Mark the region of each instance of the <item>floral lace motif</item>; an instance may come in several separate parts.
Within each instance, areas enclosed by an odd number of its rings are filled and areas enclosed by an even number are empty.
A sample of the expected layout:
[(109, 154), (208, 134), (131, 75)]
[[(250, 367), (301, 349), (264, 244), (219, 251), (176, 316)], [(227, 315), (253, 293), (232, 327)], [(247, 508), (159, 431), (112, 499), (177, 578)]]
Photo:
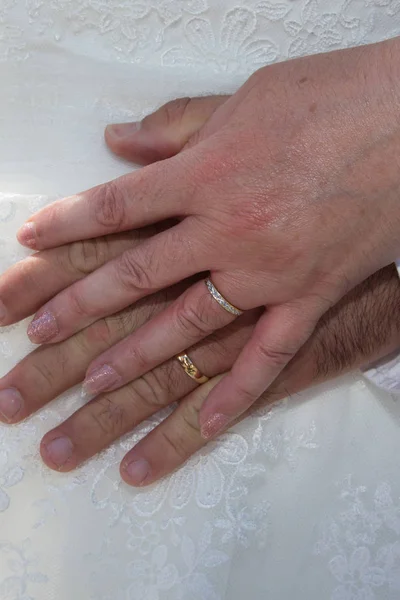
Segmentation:
[[(0, 543), (0, 574), (3, 572), (8, 574), (0, 578), (0, 597), (4, 600), (33, 600), (43, 594), (43, 585), (47, 583), (48, 579), (46, 575), (36, 569), (36, 562), (35, 553), (32, 548), (32, 543), (28, 540), (26, 540), (18, 546), (8, 543)], [(32, 596), (33, 590), (39, 590), (39, 596)]]
[(330, 0), (254, 0), (235, 4), (220, 0), (211, 3), (207, 0), (72, 0), (27, 0), (24, 4), (15, 0), (3, 0), (0, 10), (0, 58), (26, 59), (46, 42), (78, 52), (85, 42), (85, 54), (93, 50), (95, 57), (109, 60), (113, 57), (120, 60), (148, 64), (190, 66), (207, 69), (250, 72), (262, 65), (286, 58), (374, 41), (377, 32), (388, 36), (397, 34), (398, 24), (395, 18), (399, 12), (399, 0), (340, 0), (334, 3)]
[(384, 482), (380, 483), (372, 494), (367, 487), (353, 485), (353, 479), (350, 475), (344, 482), (340, 495), (341, 510), (337, 519), (328, 519), (322, 528), (321, 537), (315, 548), (315, 553), (329, 557), (329, 569), (337, 584), (331, 595), (331, 600), (375, 600), (379, 598), (392, 599), (398, 598), (400, 588), (400, 498), (393, 499), (391, 484)]

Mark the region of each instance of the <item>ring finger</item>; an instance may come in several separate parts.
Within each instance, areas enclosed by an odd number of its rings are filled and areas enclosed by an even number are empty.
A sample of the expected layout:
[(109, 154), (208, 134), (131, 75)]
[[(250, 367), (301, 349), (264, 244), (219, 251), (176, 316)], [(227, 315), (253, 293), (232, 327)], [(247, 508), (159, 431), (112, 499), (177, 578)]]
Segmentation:
[(168, 308), (135, 332), (97, 358), (89, 367), (83, 386), (89, 394), (95, 394), (116, 389), (137, 378), (216, 331), (226, 326), (237, 318), (239, 311), (235, 314), (225, 309), (214, 299), (206, 285), (203, 279), (184, 292), (181, 297), (172, 304)]

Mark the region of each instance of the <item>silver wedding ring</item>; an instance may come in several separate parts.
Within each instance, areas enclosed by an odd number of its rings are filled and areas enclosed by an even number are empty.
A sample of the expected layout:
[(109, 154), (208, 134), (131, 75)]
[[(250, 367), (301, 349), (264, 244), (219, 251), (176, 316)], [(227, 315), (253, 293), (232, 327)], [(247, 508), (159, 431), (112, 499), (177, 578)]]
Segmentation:
[(225, 298), (222, 295), (217, 289), (212, 282), (210, 278), (207, 278), (205, 281), (207, 288), (211, 295), (218, 303), (218, 304), (228, 312), (236, 316), (240, 316), (244, 312), (233, 305)]

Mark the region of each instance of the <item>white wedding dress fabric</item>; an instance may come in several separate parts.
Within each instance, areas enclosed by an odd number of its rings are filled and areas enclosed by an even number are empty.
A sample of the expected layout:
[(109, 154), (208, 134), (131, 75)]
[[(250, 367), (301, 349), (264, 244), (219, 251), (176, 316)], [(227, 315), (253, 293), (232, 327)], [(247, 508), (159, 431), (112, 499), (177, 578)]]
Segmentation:
[[(380, 389), (357, 373), (291, 398), (253, 416), (205, 448), (177, 472), (149, 488), (138, 491), (120, 482), (117, 465), (125, 452), (163, 417), (158, 415), (71, 474), (58, 474), (42, 466), (38, 451), (40, 437), (81, 405), (80, 389), (73, 389), (24, 423), (13, 427), (0, 426), (0, 600), (360, 600), (397, 600), (400, 596), (400, 405), (395, 395)], [(31, 213), (55, 198), (73, 193), (128, 172), (132, 167), (110, 155), (101, 139), (107, 122), (139, 119), (167, 100), (178, 96), (232, 92), (259, 66), (297, 56), (377, 41), (400, 34), (400, 0), (0, 0), (0, 270), (28, 254), (15, 241), (15, 231)], [(5, 373), (32, 348), (26, 336), (26, 322), (0, 330), (0, 375)]]

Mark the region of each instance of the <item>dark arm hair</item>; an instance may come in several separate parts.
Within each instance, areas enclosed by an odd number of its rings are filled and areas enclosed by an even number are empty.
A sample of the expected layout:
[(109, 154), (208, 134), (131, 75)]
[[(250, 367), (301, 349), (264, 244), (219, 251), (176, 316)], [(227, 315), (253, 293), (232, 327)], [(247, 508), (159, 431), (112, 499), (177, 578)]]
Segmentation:
[(310, 339), (292, 360), (265, 394), (260, 398), (255, 407), (283, 398), (320, 383), (368, 365), (388, 355), (400, 347), (400, 281), (395, 265), (390, 265), (370, 277), (345, 296), (338, 304), (328, 311), (320, 321)]
[(322, 379), (367, 365), (395, 350), (400, 344), (400, 281), (395, 265), (389, 265), (367, 279), (348, 294), (322, 318), (317, 327), (313, 349), (315, 364), (315, 374), (317, 379)]

